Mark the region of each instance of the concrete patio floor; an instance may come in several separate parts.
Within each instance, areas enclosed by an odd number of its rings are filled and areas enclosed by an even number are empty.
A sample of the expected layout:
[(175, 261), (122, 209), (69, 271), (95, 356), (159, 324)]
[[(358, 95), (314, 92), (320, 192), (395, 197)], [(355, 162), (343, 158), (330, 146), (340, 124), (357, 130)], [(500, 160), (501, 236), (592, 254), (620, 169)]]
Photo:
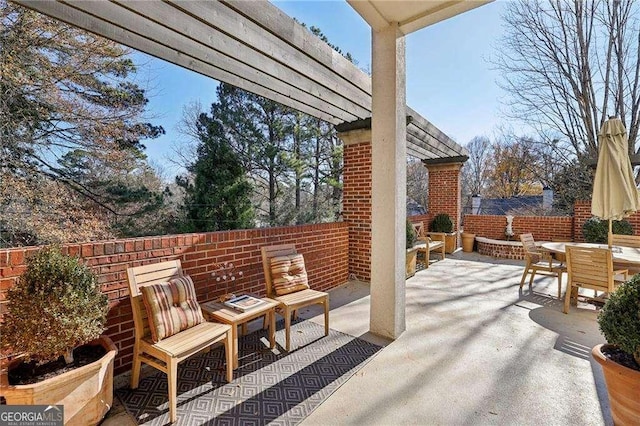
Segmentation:
[[(336, 424), (379, 425), (416, 424), (425, 425), (507, 424), (584, 425), (612, 424), (604, 381), (600, 368), (590, 357), (590, 348), (605, 341), (599, 332), (594, 307), (581, 304), (567, 315), (562, 313), (562, 302), (556, 298), (557, 282), (554, 278), (538, 277), (531, 293), (526, 286), (521, 293), (518, 288), (524, 262), (497, 259), (472, 253), (458, 252), (420, 272), (406, 282), (406, 331), (395, 341), (389, 342), (369, 334), (369, 285), (353, 281), (331, 291), (330, 328), (386, 346), (380, 352), (305, 419), (304, 426)], [(132, 420), (117, 403), (103, 425), (131, 424)], [(322, 318), (316, 309), (307, 309), (300, 315), (322, 324)]]

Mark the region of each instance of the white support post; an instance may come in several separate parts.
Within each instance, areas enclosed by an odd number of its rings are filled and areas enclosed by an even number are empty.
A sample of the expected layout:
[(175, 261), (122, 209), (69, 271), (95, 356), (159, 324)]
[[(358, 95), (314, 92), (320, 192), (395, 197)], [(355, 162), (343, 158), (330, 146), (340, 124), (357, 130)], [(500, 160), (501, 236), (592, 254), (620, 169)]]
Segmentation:
[(406, 224), (406, 86), (405, 63), (405, 40), (396, 23), (383, 30), (372, 32), (372, 186), (371, 251), (371, 298), (370, 331), (375, 334), (392, 339), (399, 337), (406, 328), (405, 317), (405, 264), (406, 250), (405, 246)]

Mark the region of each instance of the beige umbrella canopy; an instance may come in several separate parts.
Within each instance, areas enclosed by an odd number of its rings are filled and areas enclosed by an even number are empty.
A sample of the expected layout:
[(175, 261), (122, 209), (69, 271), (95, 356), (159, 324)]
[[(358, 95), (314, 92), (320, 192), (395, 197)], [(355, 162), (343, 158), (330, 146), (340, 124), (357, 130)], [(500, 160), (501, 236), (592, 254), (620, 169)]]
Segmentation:
[(609, 232), (611, 232), (611, 220), (619, 220), (632, 214), (640, 209), (640, 197), (636, 186), (628, 153), (628, 141), (626, 129), (619, 118), (611, 118), (604, 123), (598, 136), (599, 142), (599, 153), (593, 188), (592, 201), (592, 215), (605, 220), (609, 220)]

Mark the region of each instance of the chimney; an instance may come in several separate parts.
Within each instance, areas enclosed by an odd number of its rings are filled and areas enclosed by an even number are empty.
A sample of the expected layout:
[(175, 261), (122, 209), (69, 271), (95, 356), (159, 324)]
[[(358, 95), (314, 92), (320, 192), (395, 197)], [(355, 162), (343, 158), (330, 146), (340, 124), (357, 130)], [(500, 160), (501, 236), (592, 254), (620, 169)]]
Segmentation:
[(480, 211), (481, 201), (481, 197), (478, 193), (477, 195), (472, 196), (472, 210), (471, 214), (474, 215), (478, 215)]
[(544, 187), (543, 190), (543, 195), (542, 206), (544, 210), (551, 210), (553, 205), (553, 197), (554, 199), (553, 191), (552, 189), (548, 187)]

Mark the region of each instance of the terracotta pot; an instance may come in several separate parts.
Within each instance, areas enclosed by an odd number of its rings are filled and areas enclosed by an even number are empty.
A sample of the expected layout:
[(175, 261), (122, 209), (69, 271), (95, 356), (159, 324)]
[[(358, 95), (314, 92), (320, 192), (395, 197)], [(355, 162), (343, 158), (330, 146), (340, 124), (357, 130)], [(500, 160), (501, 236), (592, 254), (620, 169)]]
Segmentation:
[(452, 254), (457, 248), (457, 234), (455, 233), (445, 234), (445, 252), (448, 254)]
[(640, 371), (634, 370), (619, 364), (606, 357), (602, 352), (602, 348), (611, 346), (602, 344), (592, 348), (592, 356), (602, 367), (608, 393), (612, 417), (615, 425), (640, 425)]
[(469, 233), (462, 233), (461, 235), (463, 252), (472, 252), (473, 250), (474, 245), (475, 241), (475, 234)]
[(64, 405), (64, 425), (94, 425), (99, 423), (111, 407), (113, 400), (113, 365), (117, 349), (111, 339), (104, 335), (89, 344), (103, 346), (107, 352), (102, 358), (92, 363), (34, 384), (22, 385), (7, 385), (2, 391), (8, 405)]

